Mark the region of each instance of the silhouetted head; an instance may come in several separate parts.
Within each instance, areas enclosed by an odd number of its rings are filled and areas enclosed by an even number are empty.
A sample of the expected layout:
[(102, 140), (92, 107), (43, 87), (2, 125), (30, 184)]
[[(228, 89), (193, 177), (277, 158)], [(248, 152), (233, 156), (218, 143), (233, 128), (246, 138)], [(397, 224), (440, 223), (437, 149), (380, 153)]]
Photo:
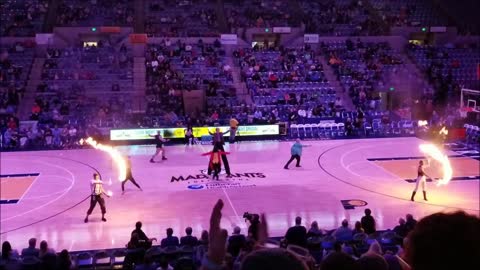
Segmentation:
[(8, 241), (4, 241), (2, 245), (2, 254), (1, 252), (2, 259), (6, 260), (10, 259), (10, 255), (12, 251), (12, 249), (11, 245)]
[(262, 249), (254, 251), (245, 257), (241, 265), (240, 270), (261, 270), (265, 269), (286, 270), (307, 270), (308, 268), (306, 264), (298, 257), (293, 253), (287, 250), (280, 248), (274, 248), (270, 249)]
[(355, 230), (361, 230), (362, 228), (361, 222), (359, 221), (358, 220), (355, 224)]
[(35, 248), (37, 239), (35, 238), (30, 238), (29, 241), (29, 247), (31, 248)]
[(480, 240), (480, 219), (476, 216), (467, 214), (461, 211), (451, 213), (436, 213), (425, 217), (419, 221), (409, 235), (405, 250), (406, 259), (413, 269), (418, 270), (425, 270), (434, 269), (438, 270), (457, 269), (477, 269), (479, 265), (478, 257), (480, 253), (480, 245), (478, 244)]
[(295, 224), (297, 225), (301, 225), (302, 219), (301, 217), (297, 216), (295, 219)]

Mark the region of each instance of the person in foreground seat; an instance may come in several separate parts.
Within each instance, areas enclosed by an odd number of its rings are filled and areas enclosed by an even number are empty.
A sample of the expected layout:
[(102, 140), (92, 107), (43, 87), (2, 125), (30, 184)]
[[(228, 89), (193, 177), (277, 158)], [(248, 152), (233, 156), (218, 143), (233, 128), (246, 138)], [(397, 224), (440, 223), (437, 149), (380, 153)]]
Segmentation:
[(287, 242), (288, 245), (297, 245), (302, 247), (306, 247), (307, 245), (307, 231), (305, 227), (301, 225), (302, 220), (301, 217), (296, 217), (295, 220), (295, 226), (289, 228), (286, 233), (285, 238)]
[(198, 241), (197, 237), (193, 236), (192, 235), (192, 231), (193, 231), (191, 227), (187, 227), (185, 230), (186, 236), (180, 238), (180, 245), (185, 246), (195, 247), (198, 243)]
[(162, 248), (169, 247), (174, 247), (179, 246), (179, 241), (178, 237), (174, 236), (173, 235), (173, 230), (172, 228), (168, 228), (166, 231), (167, 237), (161, 240), (161, 246)]
[(135, 225), (135, 230), (133, 230), (131, 234), (133, 235), (135, 233), (137, 234), (139, 242), (140, 245), (146, 249), (147, 249), (152, 247), (152, 243), (153, 241), (157, 241), (157, 238), (148, 238), (141, 228), (142, 228), (142, 222), (138, 221)]
[(406, 259), (413, 270), (441, 270), (464, 269), (480, 269), (480, 219), (476, 216), (468, 214), (462, 211), (451, 213), (436, 213), (423, 218), (418, 222), (413, 230), (408, 234), (408, 241), (405, 250)]

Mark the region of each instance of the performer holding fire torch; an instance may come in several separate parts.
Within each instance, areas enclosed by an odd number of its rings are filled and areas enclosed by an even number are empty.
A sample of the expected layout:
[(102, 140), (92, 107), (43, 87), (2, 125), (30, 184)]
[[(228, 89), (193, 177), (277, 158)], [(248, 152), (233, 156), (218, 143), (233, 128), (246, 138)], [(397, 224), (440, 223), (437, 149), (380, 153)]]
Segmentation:
[[(414, 201), (414, 198), (418, 189), (419, 185), (421, 185), (423, 193), (424, 200), (427, 201), (426, 190), (426, 177), (428, 177), (432, 179), (433, 181), (433, 178), (432, 178), (425, 173), (424, 168), (424, 161), (420, 159), (419, 164), (417, 170), (417, 174), (416, 185), (414, 190), (412, 193), (411, 197), (411, 201)], [(428, 159), (427, 161), (427, 167), (429, 164)]]

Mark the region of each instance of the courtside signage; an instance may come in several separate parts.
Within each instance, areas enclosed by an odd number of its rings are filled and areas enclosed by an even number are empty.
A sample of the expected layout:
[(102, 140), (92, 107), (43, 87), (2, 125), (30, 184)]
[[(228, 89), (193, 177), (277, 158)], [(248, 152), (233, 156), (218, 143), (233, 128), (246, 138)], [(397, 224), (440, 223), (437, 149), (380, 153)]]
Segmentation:
[[(153, 128), (151, 129), (114, 129), (110, 130), (110, 140), (114, 141), (133, 140), (139, 140), (154, 139), (149, 135), (156, 135), (158, 130), (164, 138), (185, 138), (185, 128)], [(279, 125), (255, 125), (251, 126), (240, 126), (237, 132), (237, 136), (254, 136), (275, 135), (279, 135)], [(209, 135), (209, 131), (213, 133), (217, 127), (194, 127), (193, 132), (195, 137), (198, 138)], [(219, 126), (220, 129), (223, 133), (231, 129), (227, 126)], [(228, 136), (227, 132), (226, 136)]]

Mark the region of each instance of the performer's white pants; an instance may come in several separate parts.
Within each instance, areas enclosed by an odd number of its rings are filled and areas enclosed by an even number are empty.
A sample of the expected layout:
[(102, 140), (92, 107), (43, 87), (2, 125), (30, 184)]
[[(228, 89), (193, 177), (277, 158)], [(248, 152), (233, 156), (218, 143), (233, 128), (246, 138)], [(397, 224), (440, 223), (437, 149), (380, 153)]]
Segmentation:
[(427, 191), (426, 188), (426, 177), (424, 176), (420, 176), (418, 177), (417, 177), (416, 181), (416, 185), (414, 191), (414, 192), (418, 192), (417, 191), (420, 184), (422, 188), (422, 191)]

